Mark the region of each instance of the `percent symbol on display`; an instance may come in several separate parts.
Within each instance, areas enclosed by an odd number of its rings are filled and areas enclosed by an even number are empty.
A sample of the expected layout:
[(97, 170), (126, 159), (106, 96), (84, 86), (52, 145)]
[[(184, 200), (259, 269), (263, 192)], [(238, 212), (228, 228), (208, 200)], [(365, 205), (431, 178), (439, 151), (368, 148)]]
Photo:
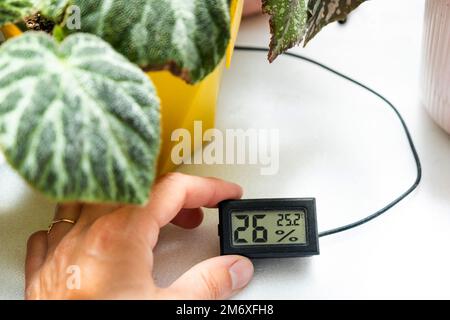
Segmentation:
[(280, 242), (282, 241), (288, 237), (290, 238), (288, 240), (291, 242), (297, 242), (298, 240), (298, 238), (294, 236), (289, 237), (291, 234), (295, 232), (295, 229), (293, 229), (287, 233), (283, 230), (277, 230), (275, 233), (278, 235), (283, 236), (276, 242)]

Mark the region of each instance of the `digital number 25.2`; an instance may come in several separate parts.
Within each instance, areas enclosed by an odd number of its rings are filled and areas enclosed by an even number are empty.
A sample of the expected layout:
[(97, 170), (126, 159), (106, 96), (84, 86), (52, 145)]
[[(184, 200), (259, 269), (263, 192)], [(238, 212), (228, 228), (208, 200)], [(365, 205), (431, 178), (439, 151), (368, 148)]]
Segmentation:
[(279, 219), (277, 221), (277, 226), (281, 227), (290, 226), (299, 226), (299, 221), (301, 220), (302, 216), (300, 213), (290, 214), (292, 213), (289, 213), (285, 214), (278, 214)]

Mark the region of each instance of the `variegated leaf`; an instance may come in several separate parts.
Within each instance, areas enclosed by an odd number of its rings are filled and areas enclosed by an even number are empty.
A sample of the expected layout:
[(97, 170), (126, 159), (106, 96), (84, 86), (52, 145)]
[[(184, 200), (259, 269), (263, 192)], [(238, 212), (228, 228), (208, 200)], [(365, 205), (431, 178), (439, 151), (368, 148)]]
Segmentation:
[(73, 4), (81, 8), (81, 31), (95, 34), (107, 41), (117, 50), (145, 70), (157, 70), (166, 69), (189, 82), (196, 83), (212, 72), (222, 59), (226, 51), (230, 36), (230, 23), (229, 0), (106, 0), (102, 1), (94, 0), (72, 0)]
[(345, 19), (348, 14), (355, 9), (366, 0), (309, 0), (308, 7), (308, 17), (307, 32), (305, 38), (305, 45), (325, 26), (335, 21)]
[(10, 40), (0, 47), (0, 146), (9, 162), (32, 186), (58, 201), (114, 202), (144, 204), (147, 199), (149, 190), (155, 174), (155, 165), (159, 148), (160, 125), (159, 102), (152, 84), (141, 70), (112, 49), (110, 45), (94, 35), (78, 34), (67, 37), (61, 45), (44, 32), (28, 32), (23, 36)]
[(0, 27), (8, 23), (13, 23), (18, 21), (22, 19), (28, 15), (33, 12), (33, 4), (32, 0), (0, 0)]
[(263, 11), (270, 15), (270, 25), (272, 37), (271, 39), (269, 57), (269, 61), (272, 62), (276, 59), (276, 57), (292, 47), (299, 44), (302, 40), (305, 32), (307, 14), (306, 9), (305, 0), (263, 0)]

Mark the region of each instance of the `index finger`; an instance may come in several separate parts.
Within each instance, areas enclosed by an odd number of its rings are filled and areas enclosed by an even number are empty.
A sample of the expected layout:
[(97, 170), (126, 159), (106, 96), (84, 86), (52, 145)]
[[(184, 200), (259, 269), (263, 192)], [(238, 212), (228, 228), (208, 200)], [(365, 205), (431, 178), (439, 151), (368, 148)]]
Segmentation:
[(219, 202), (229, 199), (239, 199), (243, 192), (241, 187), (237, 184), (214, 178), (206, 178), (186, 175), (178, 173), (171, 173), (158, 180), (151, 192), (149, 205), (137, 211), (144, 217), (149, 217), (157, 222), (160, 227), (164, 226), (174, 219), (181, 209), (190, 209), (202, 207), (212, 208), (217, 206)]

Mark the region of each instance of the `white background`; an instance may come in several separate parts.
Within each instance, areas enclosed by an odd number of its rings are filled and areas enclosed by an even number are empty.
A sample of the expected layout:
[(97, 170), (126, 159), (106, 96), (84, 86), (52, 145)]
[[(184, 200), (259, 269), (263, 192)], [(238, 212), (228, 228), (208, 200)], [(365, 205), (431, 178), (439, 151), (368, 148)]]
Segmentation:
[[(299, 48), (294, 50), (323, 62), (360, 80), (384, 94), (399, 108), (411, 129), (423, 162), (424, 172), (423, 182), (417, 191), (385, 215), (358, 229), (321, 239), (321, 255), (308, 259), (261, 260), (255, 262), (255, 279), (237, 298), (261, 299), (370, 298), (450, 298), (450, 138), (430, 120), (420, 103), (419, 92), (421, 39), (424, 0), (376, 0), (365, 3), (349, 20), (345, 26), (335, 25), (328, 27), (304, 49)], [(360, 218), (382, 207), (409, 187), (415, 179), (415, 167), (404, 134), (396, 117), (383, 103), (362, 90), (315, 67), (283, 56), (270, 66), (263, 54), (236, 52), (231, 69), (225, 73), (218, 110), (217, 127), (221, 129), (232, 128), (274, 128), (280, 130), (280, 170), (276, 176), (261, 176), (259, 166), (192, 166), (180, 168), (184, 172), (198, 175), (221, 177), (241, 184), (245, 190), (245, 197), (317, 197), (319, 227), (322, 231)], [(29, 189), (5, 164), (0, 167), (0, 298), (22, 298), (23, 284), (22, 270), (27, 236), (35, 230), (45, 229), (51, 218), (54, 204)], [(208, 209), (205, 222), (198, 230), (186, 231), (170, 225), (162, 231), (156, 254), (155, 276), (159, 284), (167, 285), (195, 263), (218, 254), (217, 211)], [(238, 44), (267, 46), (268, 41), (268, 24), (263, 16), (244, 21)]]

